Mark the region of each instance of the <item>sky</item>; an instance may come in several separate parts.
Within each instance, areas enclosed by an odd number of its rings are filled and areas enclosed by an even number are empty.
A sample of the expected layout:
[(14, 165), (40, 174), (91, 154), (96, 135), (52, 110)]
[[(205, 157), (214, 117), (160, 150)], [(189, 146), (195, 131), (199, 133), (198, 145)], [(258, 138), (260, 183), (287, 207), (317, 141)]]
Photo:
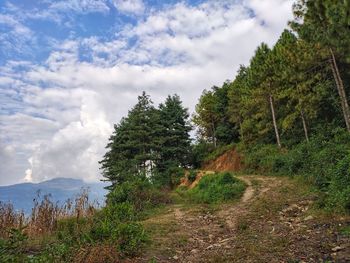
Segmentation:
[(292, 0), (190, 0), (184, 1), (160, 0), (0, 0), (0, 186), (24, 182), (38, 182), (57, 177), (79, 178), (89, 182), (97, 181), (102, 178), (98, 163), (106, 151), (105, 147), (113, 130), (113, 125), (119, 121), (137, 101), (137, 96), (146, 91), (157, 106), (169, 94), (178, 94), (189, 111), (193, 112), (196, 103), (203, 90), (222, 85), (224, 81), (233, 79), (240, 64), (247, 65), (257, 46), (263, 41), (272, 47), (292, 16)]

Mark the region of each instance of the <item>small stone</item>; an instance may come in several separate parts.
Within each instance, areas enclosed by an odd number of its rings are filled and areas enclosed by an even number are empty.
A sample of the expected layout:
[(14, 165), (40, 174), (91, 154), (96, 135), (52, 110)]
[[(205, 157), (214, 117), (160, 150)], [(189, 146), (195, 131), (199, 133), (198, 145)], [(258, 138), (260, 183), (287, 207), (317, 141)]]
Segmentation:
[(310, 215), (308, 216), (305, 218), (304, 217), (304, 221), (307, 221), (315, 219), (314, 218), (314, 217)]
[(209, 250), (207, 249), (212, 249), (214, 246), (213, 245), (210, 245), (205, 249)]
[(337, 246), (331, 249), (333, 250), (331, 251), (335, 252), (339, 251), (343, 249), (343, 247), (339, 246)]
[(178, 260), (179, 259), (177, 255), (173, 256), (174, 261), (175, 260)]
[(192, 254), (196, 254), (200, 251), (197, 249), (192, 249), (191, 252)]

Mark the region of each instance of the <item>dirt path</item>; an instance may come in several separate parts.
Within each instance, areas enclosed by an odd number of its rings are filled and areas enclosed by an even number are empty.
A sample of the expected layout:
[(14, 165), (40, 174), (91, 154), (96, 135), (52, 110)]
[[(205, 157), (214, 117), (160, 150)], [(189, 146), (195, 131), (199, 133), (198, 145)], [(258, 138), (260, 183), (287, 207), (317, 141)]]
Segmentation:
[(301, 186), (291, 182), (288, 178), (260, 176), (239, 176), (247, 185), (247, 189), (239, 202), (222, 204), (214, 209), (206, 205), (197, 206), (181, 204), (171, 205), (167, 211), (149, 219), (146, 223), (148, 229), (154, 232), (152, 237), (153, 245), (142, 258), (139, 258), (136, 262), (172, 262), (184, 262), (188, 263), (207, 262), (324, 262), (350, 262), (350, 239), (337, 233), (338, 225), (350, 225), (349, 218), (332, 219), (332, 223), (321, 224), (323, 219), (310, 216), (308, 212), (313, 197), (305, 193)]
[[(233, 239), (235, 235), (235, 231), (237, 219), (246, 213), (251, 202), (259, 195), (267, 191), (273, 186), (281, 184), (278, 179), (274, 178), (255, 176), (242, 176), (238, 177), (247, 184), (246, 190), (240, 201), (235, 203), (225, 204), (214, 211), (208, 207), (204, 206), (189, 209), (188, 207), (181, 205), (175, 205), (164, 215), (156, 219), (160, 225), (170, 221), (177, 226), (176, 231), (177, 239), (183, 240), (183, 244), (176, 243), (169, 246), (169, 255), (164, 256), (164, 251), (159, 255), (153, 257), (159, 262), (206, 262), (206, 258), (224, 255), (231, 255), (234, 249)], [(167, 240), (162, 241), (167, 242)]]
[[(247, 184), (246, 190), (240, 201), (234, 204), (228, 204), (222, 205), (218, 211), (203, 211), (193, 214), (189, 211), (182, 211), (180, 207), (175, 208), (174, 212), (176, 219), (180, 224), (182, 229), (186, 231), (190, 237), (186, 246), (176, 252), (175, 258), (180, 262), (205, 262), (209, 258), (219, 258), (223, 255), (229, 256), (233, 256), (234, 249), (236, 245), (234, 241), (237, 220), (247, 213), (251, 202), (260, 195), (267, 192), (273, 187), (280, 185), (278, 178), (253, 176), (242, 176), (238, 178), (242, 180)], [(254, 187), (253, 182), (257, 185), (260, 187)]]

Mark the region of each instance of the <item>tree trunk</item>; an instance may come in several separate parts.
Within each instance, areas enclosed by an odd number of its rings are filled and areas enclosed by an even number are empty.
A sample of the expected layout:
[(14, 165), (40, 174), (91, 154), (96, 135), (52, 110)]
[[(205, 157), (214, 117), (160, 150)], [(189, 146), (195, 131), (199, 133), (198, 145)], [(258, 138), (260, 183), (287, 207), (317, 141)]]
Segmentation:
[(273, 98), (271, 94), (269, 94), (269, 99), (271, 110), (272, 115), (273, 123), (274, 128), (277, 142), (279, 148), (281, 148), (281, 145), (279, 133), (276, 121), (274, 106), (273, 102)]
[(348, 131), (350, 132), (350, 111), (347, 99), (343, 82), (340, 75), (335, 56), (333, 52), (332, 48), (330, 48), (331, 58), (331, 67), (336, 84), (338, 92), (340, 97), (343, 114), (346, 126)]
[(216, 134), (214, 133), (216, 133), (215, 129), (215, 125), (216, 124), (212, 123), (212, 139), (214, 147), (215, 149), (217, 147), (217, 143)]
[(305, 137), (307, 142), (309, 142), (308, 130), (307, 129), (306, 121), (305, 119), (303, 110), (301, 110), (300, 113), (302, 121), (304, 131)]
[(243, 118), (239, 117), (239, 130), (240, 138), (243, 142), (244, 139), (244, 136), (242, 130), (242, 119)]

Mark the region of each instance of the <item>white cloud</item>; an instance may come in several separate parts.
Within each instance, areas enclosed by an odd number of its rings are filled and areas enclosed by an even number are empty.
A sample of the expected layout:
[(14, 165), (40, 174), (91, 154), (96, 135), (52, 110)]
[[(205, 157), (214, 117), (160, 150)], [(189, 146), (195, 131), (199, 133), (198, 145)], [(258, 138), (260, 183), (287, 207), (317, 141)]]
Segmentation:
[(87, 13), (100, 12), (104, 13), (109, 11), (109, 8), (105, 0), (66, 0), (64, 1), (56, 1), (52, 3), (49, 7), (49, 10), (56, 12), (58, 11), (60, 12), (64, 12), (71, 11), (77, 13), (83, 13), (81, 14)]
[(26, 26), (19, 20), (12, 15), (4, 14), (0, 14), (0, 55), (6, 55), (9, 51), (22, 52), (28, 52), (28, 45), (34, 45), (36, 38), (34, 34), (30, 28)]
[(129, 13), (134, 14), (141, 14), (144, 12), (145, 8), (145, 6), (142, 0), (113, 0), (113, 2), (116, 8), (117, 9), (121, 12)]
[[(213, 85), (220, 85), (227, 79), (232, 79), (239, 65), (248, 63), (256, 47), (263, 41), (271, 45), (275, 42), (291, 17), (291, 1), (274, 0), (264, 1), (247, 0), (242, 3), (229, 1), (211, 1), (195, 6), (179, 3), (158, 11), (152, 11), (148, 17), (143, 18), (134, 26), (127, 26), (113, 38), (106, 41), (98, 37), (70, 39), (61, 43), (51, 53), (46, 62), (40, 65), (26, 64), (24, 70), (19, 72), (11, 69), (17, 67), (14, 63), (7, 63), (7, 69), (0, 72), (0, 94), (6, 95), (6, 107), (15, 108), (20, 112), (6, 114), (0, 121), (0, 141), (13, 149), (11, 159), (22, 165), (11, 164), (7, 170), (17, 174), (12, 178), (1, 179), (0, 184), (15, 182), (19, 178), (36, 181), (61, 176), (95, 180), (101, 178), (98, 162), (103, 156), (108, 138), (112, 131), (112, 124), (117, 122), (137, 100), (137, 96), (145, 89), (157, 105), (169, 94), (178, 93), (186, 106), (193, 110), (199, 96), (204, 88), (209, 88)], [(82, 55), (91, 57), (91, 60), (81, 61)], [(145, 10), (142, 3), (142, 8), (129, 4), (136, 10)], [(0, 162), (5, 157), (0, 152)], [(6, 89), (10, 84), (11, 92)], [(133, 44), (128, 43), (131, 38)]]

